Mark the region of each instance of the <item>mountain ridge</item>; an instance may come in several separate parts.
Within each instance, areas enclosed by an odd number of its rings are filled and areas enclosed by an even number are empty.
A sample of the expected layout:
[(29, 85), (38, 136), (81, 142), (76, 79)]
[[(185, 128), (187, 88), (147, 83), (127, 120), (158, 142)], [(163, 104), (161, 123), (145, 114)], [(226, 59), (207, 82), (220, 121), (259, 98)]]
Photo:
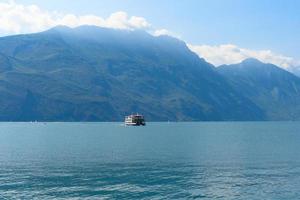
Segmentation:
[(267, 118), (271, 120), (299, 120), (300, 112), (299, 107), (300, 103), (300, 79), (295, 75), (275, 65), (261, 62), (260, 61), (251, 59), (238, 64), (230, 65), (223, 65), (218, 68), (219, 73), (225, 76), (231, 83), (234, 88), (261, 108), (266, 111)]
[[(161, 36), (155, 37), (143, 31), (128, 31), (90, 26), (83, 26), (76, 28), (69, 28), (60, 26), (40, 33), (2, 37), (0, 41), (0, 101), (0, 121), (121, 121), (125, 115), (135, 112), (143, 113), (149, 121), (237, 121), (268, 120), (264, 107), (237, 89), (232, 80), (223, 74), (211, 64), (200, 58), (188, 48), (184, 42), (168, 36)], [(11, 101), (5, 101), (8, 97)]]

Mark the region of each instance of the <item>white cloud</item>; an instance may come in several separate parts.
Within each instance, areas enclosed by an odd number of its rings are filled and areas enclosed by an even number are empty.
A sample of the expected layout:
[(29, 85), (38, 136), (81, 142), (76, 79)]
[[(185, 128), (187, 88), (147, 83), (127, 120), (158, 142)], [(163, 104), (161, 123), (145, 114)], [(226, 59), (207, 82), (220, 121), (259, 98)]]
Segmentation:
[(27, 32), (32, 32), (44, 29), (54, 24), (54, 21), (49, 13), (45, 11), (43, 11), (38, 7), (34, 5), (24, 6), (25, 5), (16, 4), (13, 0), (5, 3), (0, 3), (0, 32), (4, 34), (9, 34)]
[(155, 31), (154, 32), (155, 37), (156, 36), (165, 35), (172, 35), (172, 32), (168, 31), (170, 30), (164, 29), (159, 29)]
[(156, 36), (164, 35), (168, 35), (171, 33), (166, 29), (161, 29), (154, 31), (153, 35)]
[(180, 40), (181, 36), (179, 36), (179, 35), (172, 32), (166, 29), (157, 29), (159, 30), (155, 30), (153, 33), (154, 36), (158, 36), (165, 35), (177, 38), (179, 38)]
[(271, 63), (291, 71), (296, 66), (300, 66), (300, 61), (293, 58), (275, 53), (270, 50), (253, 50), (242, 48), (232, 44), (228, 44), (215, 46), (203, 45), (192, 45), (188, 44), (189, 48), (200, 56), (207, 60), (209, 62), (217, 66), (224, 64), (231, 64), (238, 63), (242, 61), (247, 58), (255, 58), (263, 62), (267, 63)]
[(82, 15), (80, 16), (72, 14), (67, 14), (55, 12), (56, 11), (51, 12), (44, 10), (39, 7), (35, 5), (25, 5), (19, 4), (13, 1), (6, 1), (0, 3), (0, 34), (4, 35), (35, 32), (42, 31), (57, 25), (64, 25), (72, 27), (83, 25), (93, 25), (110, 28), (123, 29), (127, 29), (131, 30), (136, 29), (148, 29), (152, 26), (144, 18), (135, 16), (130, 16), (125, 12), (121, 12), (123, 11), (112, 13), (108, 18), (104, 18), (94, 15)]

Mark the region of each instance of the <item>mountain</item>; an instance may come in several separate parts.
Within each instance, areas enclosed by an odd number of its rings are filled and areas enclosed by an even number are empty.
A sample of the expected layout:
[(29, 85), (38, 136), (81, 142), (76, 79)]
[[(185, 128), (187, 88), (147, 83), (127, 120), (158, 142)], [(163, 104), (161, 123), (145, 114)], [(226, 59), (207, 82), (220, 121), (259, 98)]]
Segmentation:
[(135, 112), (143, 113), (148, 121), (175, 120), (181, 121), (196, 120), (261, 120), (265, 119), (264, 111), (258, 106), (235, 90), (233, 86), (208, 63), (189, 50), (185, 43), (172, 37), (164, 36), (155, 37), (143, 31), (130, 31), (102, 28), (91, 26), (83, 26), (72, 29), (64, 26), (60, 26), (41, 33), (4, 37), (0, 38), (0, 120), (6, 121), (121, 121), (125, 115)]
[(218, 72), (227, 78), (234, 89), (244, 96), (248, 98), (264, 111), (268, 120), (300, 120), (300, 78), (272, 64), (266, 64), (254, 59), (248, 59), (239, 64), (229, 65), (224, 65), (217, 68)]
[(4, 55), (0, 54), (0, 72), (4, 72), (12, 69), (11, 62), (10, 64), (9, 58)]

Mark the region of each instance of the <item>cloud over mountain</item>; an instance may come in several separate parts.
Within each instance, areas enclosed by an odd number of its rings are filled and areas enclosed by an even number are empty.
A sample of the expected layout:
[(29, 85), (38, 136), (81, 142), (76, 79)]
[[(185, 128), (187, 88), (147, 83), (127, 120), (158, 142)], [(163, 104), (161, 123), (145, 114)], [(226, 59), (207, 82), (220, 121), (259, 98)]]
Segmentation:
[(206, 45), (191, 45), (190, 43), (189, 48), (196, 53), (201, 57), (205, 58), (207, 61), (212, 63), (217, 66), (224, 64), (232, 64), (239, 63), (244, 60), (248, 58), (255, 58), (263, 62), (267, 63), (271, 63), (279, 66), (288, 70), (290, 70), (296, 66), (300, 66), (300, 61), (293, 58), (275, 53), (270, 50), (253, 50), (239, 47), (233, 44), (227, 44), (214, 46)]
[(44, 10), (39, 7), (35, 5), (25, 5), (19, 4), (13, 1), (8, 1), (0, 3), (0, 34), (4, 35), (35, 32), (42, 31), (57, 25), (64, 25), (72, 27), (83, 25), (94, 25), (102, 27), (122, 29), (147, 29), (151, 27), (150, 23), (146, 19), (142, 17), (134, 16), (130, 16), (125, 12), (122, 11), (113, 13), (108, 17), (106, 18), (94, 15), (80, 15), (60, 13), (55, 11), (49, 12), (51, 11)]
[(158, 36), (165, 35), (171, 36), (179, 39), (182, 38), (177, 34), (172, 32), (172, 31), (165, 29), (157, 29), (159, 30), (155, 30), (153, 33), (154, 36)]

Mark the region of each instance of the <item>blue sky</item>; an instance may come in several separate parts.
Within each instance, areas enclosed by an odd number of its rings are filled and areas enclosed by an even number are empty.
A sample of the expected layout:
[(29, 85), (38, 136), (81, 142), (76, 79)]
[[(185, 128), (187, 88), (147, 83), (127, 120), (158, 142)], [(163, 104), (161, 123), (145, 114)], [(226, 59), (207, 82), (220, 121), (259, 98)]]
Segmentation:
[(94, 15), (106, 18), (118, 11), (124, 11), (130, 16), (137, 16), (146, 19), (151, 25), (153, 29), (166, 29), (190, 44), (216, 46), (229, 44), (240, 49), (253, 51), (251, 55), (254, 55), (256, 51), (268, 50), (277, 55), (300, 60), (300, 0), (203, 0), (189, 0), (183, 1), (177, 0), (153, 0), (149, 1), (135, 0), (78, 0), (74, 1), (68, 0), (14, 0), (16, 4), (28, 5), (35, 4), (40, 8), (47, 11), (56, 11), (67, 14), (71, 13), (79, 16), (84, 15)]

